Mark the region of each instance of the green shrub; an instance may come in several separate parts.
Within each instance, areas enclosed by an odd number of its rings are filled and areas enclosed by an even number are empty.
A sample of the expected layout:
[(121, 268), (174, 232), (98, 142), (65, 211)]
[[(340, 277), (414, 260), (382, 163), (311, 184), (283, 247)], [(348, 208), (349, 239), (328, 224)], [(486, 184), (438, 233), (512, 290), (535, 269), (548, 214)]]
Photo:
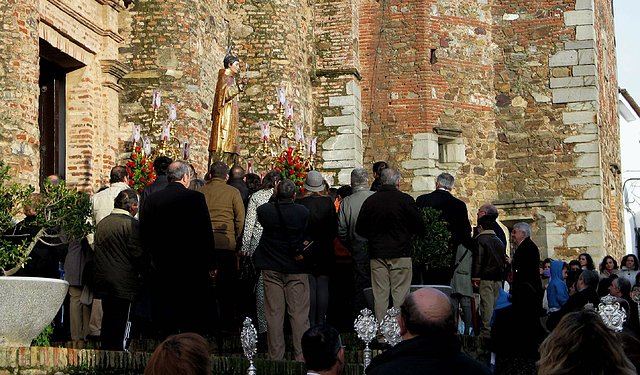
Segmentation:
[[(91, 204), (88, 194), (67, 188), (63, 180), (55, 186), (47, 182), (37, 198), (33, 196), (35, 190), (34, 186), (20, 184), (12, 182), (9, 173), (9, 168), (4, 162), (0, 160), (0, 275), (11, 275), (18, 271), (29, 259), (29, 255), (38, 241), (46, 243), (51, 242), (66, 243), (73, 239), (82, 238), (92, 231), (93, 227), (87, 220), (91, 212)], [(35, 212), (35, 218), (34, 223), (39, 230), (33, 237), (27, 240), (19, 241), (22, 237), (17, 240), (10, 235), (16, 223), (16, 219), (21, 216), (25, 206), (31, 206)]]
[(412, 264), (419, 266), (426, 266), (427, 269), (436, 268), (445, 268), (450, 266), (452, 259), (452, 255), (449, 249), (449, 240), (451, 235), (446, 222), (440, 218), (440, 211), (429, 207), (422, 208), (422, 215), (426, 229), (424, 235), (415, 237), (412, 246)]

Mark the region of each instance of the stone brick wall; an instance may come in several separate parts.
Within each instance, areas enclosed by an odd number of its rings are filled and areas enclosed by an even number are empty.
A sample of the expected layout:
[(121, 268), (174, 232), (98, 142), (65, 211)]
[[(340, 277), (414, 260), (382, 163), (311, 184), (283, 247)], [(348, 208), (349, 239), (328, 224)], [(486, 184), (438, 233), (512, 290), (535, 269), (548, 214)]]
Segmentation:
[(249, 84), (246, 92), (241, 98), (241, 136), (243, 147), (241, 154), (243, 161), (252, 161), (260, 139), (259, 121), (274, 121), (277, 117), (277, 103), (276, 88), (282, 86), (287, 88), (287, 100), (293, 105), (294, 111), (293, 122), (305, 124), (304, 130), (306, 134), (313, 134), (314, 130), (311, 126), (315, 111), (312, 95), (311, 75), (314, 65), (315, 51), (313, 43), (313, 8), (308, 1), (298, 0), (246, 0), (232, 3), (229, 15), (233, 41), (236, 45), (240, 59), (250, 64), (250, 70), (248, 74)]
[[(495, 48), (492, 38), (492, 10), (487, 1), (422, 1), (418, 2), (394, 1), (363, 1), (360, 36), (363, 120), (368, 128), (365, 137), (365, 165), (378, 160), (388, 160), (395, 167), (400, 169), (403, 176), (403, 189), (412, 191), (414, 195), (433, 190), (435, 177), (444, 170), (457, 177), (455, 194), (475, 206), (496, 196), (495, 151), (496, 134), (493, 107), (493, 64)], [(439, 157), (438, 147), (449, 150), (446, 161)]]
[(2, 127), (0, 134), (0, 157), (14, 169), (18, 181), (37, 184), (39, 173), (39, 133), (37, 125), (39, 88), (38, 83), (39, 68), (38, 61), (38, 3), (30, 0), (14, 1), (10, 6), (4, 6), (0, 12), (0, 73), (0, 123)]
[(611, 163), (620, 158), (617, 137), (605, 137), (602, 129), (617, 133), (618, 120), (600, 109), (615, 106), (616, 96), (611, 89), (597, 83), (597, 77), (601, 77), (596, 68), (602, 58), (596, 55), (598, 39), (594, 26), (594, 4), (589, 0), (577, 0), (576, 2), (550, 1), (531, 3), (524, 9), (519, 1), (498, 1), (495, 7), (496, 24), (500, 31), (495, 40), (503, 51), (501, 63), (497, 64), (496, 85), (497, 124), (501, 143), (498, 148), (499, 202), (506, 213), (506, 219), (513, 222), (521, 220), (532, 221), (538, 242), (544, 254), (569, 259), (584, 251), (591, 253), (597, 259), (608, 252), (614, 253), (623, 233), (614, 228), (608, 241), (604, 240), (604, 228), (607, 207), (617, 199), (614, 217), (619, 221), (621, 207), (617, 191), (610, 200), (608, 191), (612, 186), (618, 191), (620, 183), (606, 177)]
[(327, 0), (316, 2), (314, 16), (316, 56), (316, 67), (314, 81), (314, 99), (318, 110), (313, 119), (313, 125), (317, 130), (322, 160), (319, 167), (326, 171), (325, 176), (332, 185), (350, 184), (350, 173), (353, 168), (363, 166), (361, 89), (360, 82), (360, 65), (358, 45), (360, 13), (358, 0)]
[[(127, 43), (122, 45), (119, 50), (122, 63), (130, 67), (131, 71), (122, 78), (121, 83), (125, 88), (121, 95), (119, 145), (121, 159), (127, 157), (129, 150), (125, 149), (124, 141), (130, 139), (131, 123), (142, 125), (143, 134), (157, 141), (160, 137), (162, 123), (168, 118), (168, 104), (175, 104), (178, 118), (175, 123), (176, 137), (181, 140), (188, 140), (191, 145), (191, 156), (189, 161), (193, 163), (200, 177), (204, 175), (206, 168), (208, 141), (211, 125), (210, 117), (218, 69), (224, 67), (222, 63), (229, 34), (229, 25), (225, 18), (228, 12), (226, 1), (195, 1), (189, 0), (166, 2), (151, 0), (135, 1), (121, 18), (121, 33), (127, 37)], [(158, 112), (156, 124), (152, 129), (152, 93), (155, 88), (161, 92), (162, 105)]]

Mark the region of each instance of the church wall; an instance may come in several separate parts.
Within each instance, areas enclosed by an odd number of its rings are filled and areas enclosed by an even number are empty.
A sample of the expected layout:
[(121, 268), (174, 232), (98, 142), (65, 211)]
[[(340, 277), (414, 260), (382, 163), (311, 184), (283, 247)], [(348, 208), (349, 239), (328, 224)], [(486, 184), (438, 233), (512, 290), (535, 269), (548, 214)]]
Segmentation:
[[(605, 242), (605, 218), (608, 210), (610, 185), (618, 189), (621, 184), (608, 183), (609, 166), (614, 154), (619, 155), (617, 141), (612, 141), (612, 147), (605, 146), (604, 127), (609, 127), (609, 132), (617, 132), (618, 121), (603, 123), (604, 108), (616, 102), (616, 97), (603, 91), (597, 82), (604, 72), (597, 72), (596, 42), (593, 1), (579, 0), (574, 2), (552, 1), (529, 3), (525, 9), (519, 1), (500, 1), (495, 3), (496, 39), (502, 51), (502, 60), (497, 64), (495, 77), (497, 116), (500, 144), (498, 148), (499, 196), (497, 201), (505, 213), (505, 219), (511, 221), (530, 221), (539, 238), (542, 254), (569, 260), (582, 252), (588, 252), (598, 259), (606, 253), (617, 251), (611, 245), (612, 241)], [(614, 227), (611, 237), (620, 240), (619, 230)], [(621, 207), (618, 200), (616, 211), (620, 213)]]
[[(65, 177), (68, 183), (79, 188), (89, 190), (101, 181), (101, 177), (104, 173), (103, 157), (113, 157), (113, 149), (110, 144), (101, 142), (99, 135), (117, 126), (117, 112), (112, 109), (118, 107), (117, 93), (120, 88), (117, 83), (123, 69), (117, 63), (117, 45), (123, 41), (117, 30), (117, 15), (123, 8), (120, 2), (113, 0), (108, 1), (80, 0), (71, 1), (55, 0), (43, 0), (34, 4), (22, 4), (7, 6), (7, 25), (17, 24), (16, 32), (9, 30), (1, 39), (8, 53), (7, 60), (13, 66), (5, 77), (14, 83), (1, 84), (7, 89), (5, 96), (11, 102), (7, 108), (11, 108), (17, 103), (16, 99), (27, 101), (17, 106), (25, 115), (19, 115), (14, 111), (7, 112), (5, 123), (14, 123), (15, 133), (2, 132), (10, 141), (10, 146), (2, 150), (10, 150), (17, 158), (7, 157), (9, 162), (20, 166), (18, 175), (21, 180), (37, 186), (39, 181), (39, 150), (40, 146), (38, 122), (39, 39), (51, 45), (69, 58), (75, 59), (80, 69), (66, 74), (66, 107), (63, 120), (66, 128), (66, 170)], [(17, 91), (11, 89), (17, 82), (21, 87)], [(23, 34), (20, 39), (15, 39), (19, 33)]]
[(317, 114), (313, 119), (319, 146), (321, 151), (319, 167), (325, 172), (325, 176), (332, 186), (350, 184), (350, 174), (352, 169), (363, 165), (361, 106), (360, 65), (358, 43), (360, 12), (360, 0), (324, 0), (315, 2), (314, 36), (316, 51), (315, 69), (313, 80), (315, 101), (318, 108)]
[(391, 1), (385, 2), (363, 1), (360, 38), (360, 52), (362, 64), (362, 100), (364, 128), (364, 162), (368, 165), (377, 160), (386, 160), (401, 171), (403, 178), (402, 189), (417, 195), (433, 190), (436, 176), (445, 170), (457, 178), (454, 194), (470, 204), (470, 209), (496, 196), (495, 147), (497, 136), (494, 125), (493, 64), (495, 50), (492, 40), (492, 23), (491, 8), (486, 1)]
[[(232, 34), (231, 40), (237, 45), (237, 53), (241, 60), (251, 64), (247, 75), (249, 83), (246, 92), (240, 99), (240, 132), (242, 145), (241, 156), (243, 163), (252, 162), (256, 171), (265, 171), (271, 168), (270, 159), (264, 159), (264, 164), (259, 166), (260, 159), (255, 151), (260, 142), (260, 121), (273, 122), (278, 116), (276, 88), (283, 85), (287, 90), (287, 99), (294, 107), (293, 123), (304, 124), (305, 134), (312, 134), (314, 130), (311, 125), (316, 110), (312, 97), (311, 75), (314, 63), (315, 49), (313, 43), (313, 8), (308, 1), (294, 0), (249, 0), (235, 2), (230, 5), (231, 9), (229, 16)], [(272, 136), (276, 136), (279, 132), (272, 126)]]
[(12, 168), (17, 179), (22, 182), (37, 184), (39, 173), (38, 157), (39, 153), (39, 132), (37, 124), (38, 108), (38, 95), (39, 91), (38, 82), (38, 7), (37, 2), (29, 0), (20, 0), (12, 3), (12, 7), (4, 6), (0, 11), (0, 87), (0, 122), (2, 129), (0, 133), (0, 158)]
[[(169, 2), (143, 0), (132, 3), (126, 13), (120, 17), (121, 33), (127, 36), (127, 42), (119, 48), (121, 62), (129, 67), (131, 71), (120, 80), (125, 89), (121, 92), (119, 149), (121, 160), (127, 157), (130, 150), (131, 124), (142, 125), (142, 133), (154, 140), (154, 147), (160, 137), (162, 123), (168, 119), (168, 104), (176, 105), (175, 137), (181, 141), (187, 140), (191, 145), (189, 162), (194, 164), (200, 178), (206, 173), (207, 151), (211, 124), (210, 117), (218, 69), (223, 67), (222, 61), (229, 34), (229, 25), (226, 17), (228, 9), (225, 1), (196, 1), (188, 0)], [(162, 103), (153, 128), (152, 90), (160, 90)]]

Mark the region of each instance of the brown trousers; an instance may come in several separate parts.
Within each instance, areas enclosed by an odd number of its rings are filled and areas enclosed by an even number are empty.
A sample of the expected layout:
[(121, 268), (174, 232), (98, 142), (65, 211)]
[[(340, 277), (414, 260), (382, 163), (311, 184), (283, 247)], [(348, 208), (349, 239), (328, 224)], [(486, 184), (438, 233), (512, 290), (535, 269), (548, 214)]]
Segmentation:
[(302, 335), (310, 327), (309, 320), (310, 295), (308, 278), (308, 274), (286, 274), (274, 271), (262, 270), (264, 282), (265, 300), (265, 310), (267, 325), (267, 333), (268, 355), (270, 360), (283, 360), (285, 352), (285, 339), (283, 330), (285, 311), (288, 315), (292, 330), (293, 347), (296, 360), (303, 361), (301, 342)]

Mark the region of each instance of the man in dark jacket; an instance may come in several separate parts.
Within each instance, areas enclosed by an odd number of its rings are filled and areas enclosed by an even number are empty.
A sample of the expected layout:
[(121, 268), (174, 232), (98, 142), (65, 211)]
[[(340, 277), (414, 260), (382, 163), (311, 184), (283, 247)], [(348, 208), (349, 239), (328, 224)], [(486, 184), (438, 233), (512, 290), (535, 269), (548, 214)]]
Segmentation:
[(236, 188), (239, 192), (243, 202), (245, 209), (247, 208), (249, 199), (249, 190), (245, 181), (245, 171), (242, 167), (238, 165), (234, 165), (228, 172), (228, 177), (227, 184)]
[(399, 191), (400, 174), (394, 169), (388, 168), (381, 171), (381, 187), (377, 192), (365, 200), (361, 208), (356, 225), (356, 232), (368, 240), (368, 251), (370, 260), (372, 288), (374, 297), (375, 315), (378, 322), (383, 319), (389, 304), (389, 295), (393, 300), (393, 306), (398, 307), (409, 292), (412, 276), (411, 247), (412, 235), (422, 233), (425, 229), (422, 217), (412, 197), (405, 193)]
[(524, 284), (528, 284), (532, 287), (536, 294), (536, 300), (537, 306), (542, 306), (543, 290), (539, 269), (540, 261), (540, 252), (537, 246), (531, 239), (531, 230), (530, 225), (524, 222), (514, 224), (512, 231), (512, 235), (516, 248), (511, 263), (513, 274), (513, 280), (511, 292), (514, 295), (518, 293), (518, 288)]
[(450, 262), (451, 268), (448, 273), (443, 274), (442, 280), (438, 280), (439, 283), (448, 285), (451, 278), (451, 273), (457, 260), (454, 255), (459, 252), (458, 247), (461, 245), (468, 249), (472, 249), (473, 243), (471, 236), (472, 229), (468, 216), (467, 208), (465, 203), (451, 194), (454, 184), (454, 177), (447, 173), (441, 173), (436, 180), (436, 190), (430, 193), (419, 196), (416, 201), (418, 207), (421, 208), (429, 207), (439, 211), (441, 219), (445, 221), (451, 234), (449, 242), (450, 258)]
[(168, 167), (172, 163), (172, 159), (166, 156), (159, 156), (154, 160), (153, 164), (154, 170), (156, 173), (156, 179), (151, 185), (145, 186), (142, 195), (140, 199), (140, 216), (144, 215), (144, 210), (143, 206), (146, 199), (152, 194), (163, 189), (168, 185), (167, 172)]
[(127, 342), (127, 323), (130, 315), (132, 302), (139, 292), (141, 275), (148, 271), (149, 262), (141, 247), (138, 221), (134, 217), (138, 210), (138, 197), (136, 191), (131, 189), (127, 189), (120, 192), (115, 199), (113, 212), (98, 223), (95, 235), (95, 282), (94, 293), (97, 298), (101, 298), (103, 311), (101, 340), (103, 349), (110, 350), (126, 350)]
[(503, 268), (506, 258), (505, 246), (492, 229), (495, 222), (493, 218), (485, 215), (478, 219), (478, 225), (479, 233), (475, 238), (477, 245), (477, 250), (473, 257), (472, 278), (475, 287), (480, 289), (479, 290), (481, 300), (480, 305), (480, 309), (482, 321), (481, 336), (490, 337), (490, 320), (492, 316), (496, 300), (502, 287), (502, 280)]
[(302, 335), (309, 327), (310, 294), (308, 277), (301, 263), (296, 260), (299, 255), (297, 250), (302, 249), (309, 216), (307, 207), (294, 203), (295, 185), (292, 180), (284, 180), (276, 186), (277, 200), (257, 207), (257, 218), (263, 229), (262, 237), (254, 255), (256, 268), (261, 270), (264, 282), (265, 304), (265, 312), (267, 324), (267, 342), (269, 359), (282, 360), (285, 354), (284, 315), (286, 310), (291, 325), (294, 353), (296, 360), (303, 361), (301, 342)]
[(401, 307), (401, 312), (399, 320), (400, 332), (403, 340), (394, 347), (375, 357), (366, 370), (366, 375), (377, 375), (450, 374), (465, 374), (469, 375), (482, 374), (490, 374), (490, 370), (480, 363), (461, 352), (461, 345), (455, 334), (455, 308), (449, 299), (444, 293), (432, 288), (422, 288), (408, 295)]
[(183, 161), (174, 161), (168, 168), (167, 175), (169, 183), (166, 188), (152, 194), (145, 203), (146, 214), (141, 217), (140, 223), (143, 247), (151, 256), (155, 270), (155, 276), (152, 283), (155, 321), (161, 338), (170, 334), (187, 331), (199, 333), (206, 333), (211, 324), (215, 324), (211, 310), (209, 292), (212, 281), (210, 275), (215, 269), (214, 249), (215, 243), (208, 210), (204, 195), (200, 192), (187, 189), (191, 180), (189, 165)]

